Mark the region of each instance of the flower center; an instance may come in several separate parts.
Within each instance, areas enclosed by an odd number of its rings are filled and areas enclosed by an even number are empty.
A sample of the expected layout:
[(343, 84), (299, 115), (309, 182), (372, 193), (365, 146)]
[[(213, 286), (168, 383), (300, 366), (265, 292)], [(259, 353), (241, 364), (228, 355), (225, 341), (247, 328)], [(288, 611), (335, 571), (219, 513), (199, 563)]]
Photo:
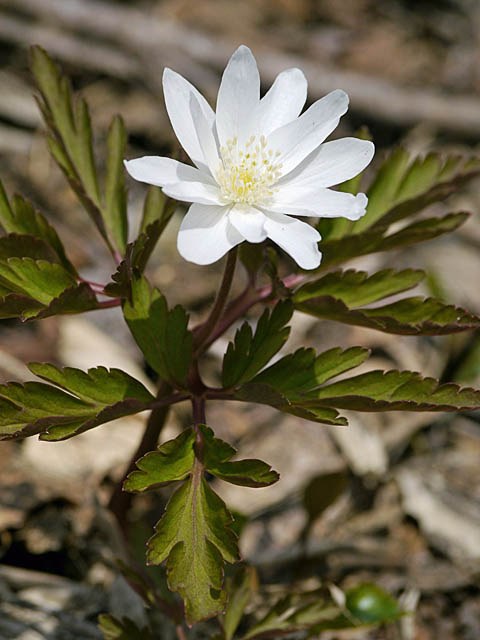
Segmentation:
[(236, 137), (228, 141), (220, 150), (222, 162), (217, 173), (217, 179), (223, 197), (230, 202), (253, 204), (265, 204), (276, 190), (273, 186), (280, 177), (282, 164), (274, 162), (281, 153), (267, 149), (266, 138), (262, 134), (259, 138), (252, 136), (247, 142), (244, 149), (240, 149)]

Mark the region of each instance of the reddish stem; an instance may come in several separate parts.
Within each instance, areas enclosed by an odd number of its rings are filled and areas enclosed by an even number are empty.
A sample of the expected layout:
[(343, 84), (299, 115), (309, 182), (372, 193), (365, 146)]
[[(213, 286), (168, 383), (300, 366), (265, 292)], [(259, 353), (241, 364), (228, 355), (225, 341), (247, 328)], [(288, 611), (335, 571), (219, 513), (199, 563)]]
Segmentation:
[[(247, 312), (252, 307), (256, 304), (268, 298), (272, 292), (272, 286), (268, 285), (258, 290), (252, 290), (250, 284), (238, 297), (230, 302), (216, 327), (210, 334), (208, 338), (203, 344), (203, 351), (217, 340), (230, 326)], [(304, 281), (307, 276), (303, 274), (293, 274), (281, 280), (286, 287), (291, 288)]]
[(91, 310), (110, 308), (121, 306), (122, 302), (122, 298), (115, 298), (109, 300), (103, 301), (98, 303), (98, 305), (95, 309), (91, 309)]

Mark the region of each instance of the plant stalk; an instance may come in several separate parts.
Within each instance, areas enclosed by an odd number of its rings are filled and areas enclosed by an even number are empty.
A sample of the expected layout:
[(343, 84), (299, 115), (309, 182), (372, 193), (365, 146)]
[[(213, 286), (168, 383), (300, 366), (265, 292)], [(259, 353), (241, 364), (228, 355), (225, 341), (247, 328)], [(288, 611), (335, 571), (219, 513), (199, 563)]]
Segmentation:
[(195, 345), (195, 355), (198, 355), (204, 344), (209, 338), (214, 331), (219, 321), (224, 309), (230, 290), (234, 275), (238, 251), (238, 247), (234, 247), (228, 254), (223, 277), (215, 302), (209, 315), (206, 321), (198, 327), (194, 335)]

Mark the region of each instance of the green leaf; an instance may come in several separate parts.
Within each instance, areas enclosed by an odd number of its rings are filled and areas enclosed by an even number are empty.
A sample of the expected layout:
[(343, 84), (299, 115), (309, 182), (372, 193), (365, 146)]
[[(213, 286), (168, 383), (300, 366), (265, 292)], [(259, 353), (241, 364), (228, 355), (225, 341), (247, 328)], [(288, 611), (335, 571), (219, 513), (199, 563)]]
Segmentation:
[(147, 192), (144, 203), (143, 212), (140, 228), (140, 233), (146, 233), (148, 227), (154, 223), (159, 223), (159, 236), (163, 232), (174, 213), (176, 209), (176, 205), (175, 201), (169, 200), (162, 191), (160, 187), (150, 186)]
[[(94, 292), (87, 283), (81, 283), (65, 289), (58, 297), (51, 300), (51, 302), (37, 313), (28, 313), (24, 314), (25, 319), (38, 319), (56, 315), (83, 313), (98, 308), (99, 304)], [(0, 310), (2, 305), (0, 304)]]
[(303, 394), (318, 387), (333, 377), (345, 372), (363, 363), (369, 355), (369, 350), (358, 347), (354, 347), (343, 351), (339, 348), (333, 348), (321, 354), (317, 355), (313, 349), (301, 348), (294, 353), (285, 356), (259, 374), (249, 383), (241, 386), (235, 393), (235, 398), (243, 401), (266, 404), (275, 408), (280, 411), (311, 421), (337, 426), (347, 426), (347, 420), (343, 417), (332, 407), (316, 406), (311, 402), (307, 407), (304, 401)]
[(108, 370), (103, 367), (91, 369), (86, 373), (76, 369), (68, 368), (61, 369), (49, 364), (32, 363), (29, 366), (33, 373), (57, 386), (36, 382), (28, 382), (23, 385), (16, 383), (0, 385), (0, 439), (19, 438), (42, 433), (41, 440), (62, 440), (120, 417), (136, 413), (148, 408), (154, 399), (143, 385), (127, 374), (117, 369)]
[(107, 285), (104, 290), (106, 295), (131, 299), (132, 295), (132, 280), (143, 273), (154, 248), (169, 219), (166, 216), (165, 219), (155, 221), (148, 225), (146, 228), (134, 242), (128, 244), (125, 252), (125, 256), (112, 277), (112, 282)]
[(112, 615), (108, 614), (103, 614), (98, 617), (99, 625), (99, 629), (103, 632), (105, 640), (155, 640), (147, 627), (140, 629), (133, 621), (126, 617), (124, 617), (120, 620)]
[(194, 470), (192, 476), (173, 494), (168, 503), (165, 514), (155, 527), (156, 532), (149, 542), (147, 557), (149, 564), (159, 564), (167, 559), (167, 571), (169, 587), (180, 594), (185, 601), (186, 617), (189, 625), (219, 614), (224, 611), (226, 602), (225, 593), (222, 589), (224, 562), (235, 563), (238, 559), (238, 553), (236, 537), (231, 530), (232, 519), (223, 502), (209, 487), (202, 475)]
[[(53, 250), (54, 256), (50, 261), (54, 262), (58, 262), (68, 271), (73, 275), (77, 275), (75, 269), (66, 256), (63, 245), (55, 230), (48, 222), (43, 215), (36, 211), (30, 202), (26, 200), (19, 195), (15, 195), (10, 203), (0, 180), (0, 223), (7, 234), (17, 234), (17, 237), (32, 236), (41, 240)], [(24, 257), (17, 249), (11, 256)], [(30, 256), (27, 252), (26, 257)]]
[(157, 289), (151, 290), (148, 282), (144, 277), (140, 278), (136, 277), (132, 281), (132, 301), (126, 300), (123, 306), (124, 317), (137, 343), (151, 367), (164, 379), (175, 385), (182, 387), (185, 383), (191, 362), (193, 345), (193, 337), (191, 332), (187, 329), (188, 319), (184, 309), (178, 305), (169, 311), (165, 299)]
[(44, 49), (35, 45), (31, 50), (31, 57), (32, 71), (41, 96), (42, 113), (57, 142), (68, 159), (69, 166), (74, 169), (76, 175), (83, 186), (86, 195), (96, 206), (100, 208), (100, 197), (93, 155), (91, 123), (87, 105), (84, 100), (78, 100), (74, 110), (70, 86), (67, 79), (61, 75), (57, 65), (53, 62)]
[(232, 640), (234, 636), (245, 610), (251, 599), (253, 594), (258, 588), (258, 578), (257, 573), (254, 567), (245, 566), (238, 569), (234, 575), (226, 580), (225, 589), (228, 599), (225, 614), (219, 617), (219, 621), (223, 631), (224, 640)]
[(136, 462), (138, 469), (129, 474), (124, 484), (124, 491), (141, 492), (147, 489), (153, 489), (167, 485), (177, 481), (183, 480), (191, 473), (195, 457), (194, 453), (195, 433), (193, 429), (187, 429), (176, 438), (161, 445), (158, 450), (147, 454)]
[(480, 164), (477, 158), (466, 159), (459, 156), (448, 156), (434, 152), (412, 159), (404, 149), (398, 147), (384, 161), (367, 193), (369, 200), (366, 215), (350, 227), (350, 233), (356, 234), (370, 227), (378, 221), (382, 224), (390, 224), (395, 221), (417, 213), (433, 202), (443, 200), (479, 173)]
[(112, 253), (117, 255), (114, 244), (122, 255), (125, 250), (128, 230), (127, 223), (125, 182), (122, 163), (126, 142), (126, 136), (122, 119), (118, 116), (112, 120), (107, 139), (107, 172), (104, 193), (100, 191), (93, 150), (93, 141), (91, 121), (87, 103), (82, 99), (78, 99), (74, 102), (68, 81), (60, 72), (56, 65), (41, 47), (35, 46), (31, 50), (31, 66), (40, 95), (38, 102), (48, 130), (47, 140), (51, 154), (64, 173), (71, 187), (96, 226)]
[(305, 284), (296, 291), (293, 300), (296, 305), (320, 296), (331, 296), (341, 300), (350, 307), (355, 307), (365, 304), (369, 304), (414, 287), (426, 276), (423, 271), (410, 269), (399, 271), (388, 269), (380, 271), (370, 276), (365, 271), (357, 271), (351, 270), (332, 272), (315, 281)]
[(214, 433), (210, 428), (201, 425), (199, 428), (202, 434), (204, 445), (203, 462), (207, 471), (220, 479), (233, 484), (250, 487), (265, 487), (275, 483), (279, 478), (279, 474), (271, 469), (269, 465), (262, 461), (254, 459), (247, 459), (239, 461), (230, 461), (232, 457), (236, 454), (236, 450), (227, 443), (214, 437)]
[[(192, 428), (181, 433), (176, 439), (168, 441), (159, 447), (157, 451), (151, 452), (136, 462), (139, 471), (133, 471), (127, 478), (124, 488), (128, 491), (141, 491), (167, 485), (173, 482), (183, 480), (190, 474), (193, 467), (194, 459), (195, 432)], [(237, 451), (227, 443), (214, 437), (214, 433), (210, 428), (200, 425), (203, 443), (203, 464), (208, 472), (223, 480), (235, 484), (252, 487), (266, 487), (277, 481), (279, 477), (277, 473), (271, 470), (270, 466), (259, 460), (230, 461)]]
[(369, 200), (366, 215), (354, 225), (353, 233), (363, 230), (373, 223), (395, 203), (395, 198), (406, 172), (410, 158), (408, 152), (401, 148), (398, 148), (389, 155), (380, 168), (375, 179), (372, 184), (367, 193)]
[(2, 289), (0, 301), (0, 319), (15, 318), (19, 318), (23, 321), (29, 318), (34, 317), (43, 310), (45, 309), (45, 306), (29, 297), (19, 294), (8, 294)]
[(321, 242), (318, 246), (322, 252), (322, 270), (359, 256), (403, 247), (433, 239), (443, 234), (453, 232), (466, 221), (470, 214), (463, 212), (449, 214), (440, 218), (436, 217), (424, 219), (420, 221), (409, 225), (395, 232), (388, 235), (388, 226), (376, 226), (361, 233), (346, 236), (340, 239)]
[(47, 262), (60, 264), (60, 260), (53, 248), (40, 238), (30, 235), (21, 235), (13, 233), (0, 237), (0, 261), (5, 261), (12, 257), (21, 258), (28, 258), (34, 260), (42, 260)]
[(0, 260), (0, 283), (14, 293), (24, 294), (45, 305), (49, 304), (53, 299), (57, 297), (66, 289), (77, 284), (75, 278), (59, 265), (47, 262), (43, 260), (34, 260), (30, 258), (19, 258), (13, 257), (7, 260)]
[(128, 233), (127, 204), (123, 160), (125, 153), (127, 137), (123, 120), (120, 116), (115, 116), (112, 121), (109, 129), (107, 143), (108, 149), (107, 170), (105, 192), (105, 212), (104, 216), (106, 225), (112, 236), (118, 249), (123, 255), (126, 248)]
[(281, 348), (288, 338), (290, 328), (285, 326), (292, 316), (293, 308), (291, 300), (279, 301), (271, 313), (266, 308), (258, 323), (254, 334), (249, 324), (246, 321), (236, 333), (234, 342), (229, 344), (224, 357), (222, 373), (222, 383), (224, 387), (228, 388), (252, 379), (269, 361)]
[(252, 382), (266, 384), (289, 397), (293, 397), (302, 392), (308, 391), (319, 386), (332, 378), (360, 365), (368, 358), (370, 350), (359, 347), (354, 347), (343, 350), (338, 346), (317, 355), (313, 349), (300, 348), (295, 353), (285, 356), (256, 376)]
[(249, 630), (247, 634), (243, 636), (243, 640), (249, 640), (267, 638), (277, 639), (281, 637), (307, 630), (323, 621), (334, 620), (340, 613), (340, 608), (328, 600), (321, 594), (301, 594), (301, 596), (291, 595), (279, 600), (259, 623)]
[(98, 301), (93, 291), (87, 283), (77, 283), (76, 278), (59, 264), (31, 257), (13, 257), (1, 259), (9, 253), (20, 252), (38, 256), (48, 254), (49, 248), (42, 240), (28, 236), (18, 236), (11, 234), (0, 239), (0, 295), (0, 318), (18, 317), (23, 321), (59, 314), (77, 313), (98, 308)]
[(452, 305), (448, 305), (432, 298), (412, 297), (379, 307), (352, 309), (344, 303), (340, 296), (344, 297), (348, 300), (356, 300), (353, 292), (339, 292), (339, 297), (325, 295), (311, 298), (295, 305), (297, 309), (316, 317), (374, 329), (389, 333), (405, 335), (442, 335), (480, 328), (480, 317)]
[(480, 408), (480, 391), (470, 388), (462, 388), (454, 384), (441, 384), (433, 378), (425, 378), (415, 372), (394, 370), (385, 372), (377, 370), (334, 383), (302, 395), (305, 407), (319, 407), (324, 406), (363, 411), (456, 411), (461, 410), (466, 411)]
[(235, 394), (235, 399), (242, 401), (254, 403), (265, 404), (274, 408), (282, 412), (297, 416), (310, 421), (336, 426), (345, 426), (348, 424), (347, 419), (343, 417), (334, 409), (322, 407), (318, 408), (313, 407), (305, 408), (297, 403), (289, 400), (286, 396), (280, 393), (268, 384), (254, 383), (248, 383), (239, 388)]
[[(339, 217), (339, 218), (320, 218), (316, 226), (324, 240), (329, 240), (343, 237), (350, 229), (354, 223), (346, 218)], [(356, 195), (360, 192), (365, 170), (350, 179), (346, 181), (338, 186), (339, 191)], [(367, 127), (363, 126), (355, 133), (355, 137), (364, 140), (372, 140), (371, 134)]]

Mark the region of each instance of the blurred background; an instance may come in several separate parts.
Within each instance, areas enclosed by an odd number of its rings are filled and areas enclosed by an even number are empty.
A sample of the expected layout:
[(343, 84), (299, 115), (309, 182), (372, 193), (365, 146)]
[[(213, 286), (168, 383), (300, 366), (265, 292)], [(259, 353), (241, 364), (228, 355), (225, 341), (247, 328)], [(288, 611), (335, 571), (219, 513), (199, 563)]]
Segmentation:
[[(414, 154), (433, 149), (478, 154), (480, 138), (480, 3), (476, 0), (187, 0), (0, 0), (0, 175), (9, 193), (19, 191), (52, 219), (77, 267), (90, 279), (106, 283), (113, 269), (110, 259), (47, 152), (28, 65), (28, 46), (39, 43), (49, 51), (89, 102), (100, 158), (110, 117), (121, 112), (129, 134), (128, 157), (150, 154), (182, 157), (165, 112), (161, 88), (162, 71), (166, 65), (183, 74), (214, 103), (221, 71), (239, 43), (251, 46), (259, 65), (264, 91), (280, 70), (298, 65), (308, 77), (310, 103), (337, 87), (348, 91), (352, 105), (333, 137), (352, 135), (366, 124), (377, 147), (376, 167), (390, 146), (401, 143)], [(413, 614), (390, 629), (346, 635), (341, 632), (325, 637), (400, 640), (477, 640), (480, 636), (480, 514), (479, 415), (353, 414), (349, 430), (329, 428), (270, 412), (266, 407), (212, 406), (208, 417), (212, 428), (248, 456), (262, 457), (283, 475), (280, 483), (264, 491), (217, 486), (230, 507), (249, 517), (241, 538), (243, 557), (259, 566), (262, 580), (275, 595), (292, 584), (310, 589), (327, 580), (346, 586), (373, 579), (394, 594), (402, 593)], [(95, 616), (106, 610), (142, 619), (142, 607), (111, 565), (120, 547), (113, 523), (102, 507), (142, 434), (142, 415), (107, 425), (66, 443), (1, 443), (0, 456), (0, 639), (96, 639)], [(152, 384), (117, 309), (78, 317), (53, 318), (26, 325), (11, 321), (0, 321), (0, 380), (29, 380), (24, 361), (46, 361), (83, 368), (96, 365), (117, 366)], [(305, 344), (323, 350), (337, 344), (372, 346), (371, 368), (403, 368), (474, 385), (480, 383), (480, 349), (478, 336), (419, 338), (393, 336), (296, 316), (288, 351)], [(436, 295), (480, 313), (480, 186), (478, 182), (436, 210), (468, 210), (475, 215), (455, 235), (386, 255), (380, 254), (357, 260), (353, 266), (370, 270), (388, 267), (426, 268), (431, 275), (421, 293)], [(182, 261), (175, 250), (175, 235), (183, 212), (179, 210), (152, 259), (150, 278), (172, 301), (187, 304), (194, 320), (201, 318), (218, 283), (221, 265), (198, 267)], [(158, 519), (168, 493), (137, 500), (133, 521)], [(140, 213), (145, 187), (129, 180), (132, 239)], [(172, 414), (163, 437), (172, 437), (190, 422), (188, 407), (179, 406)], [(215, 380), (227, 339), (222, 341), (205, 364), (205, 373)], [(141, 548), (149, 533), (139, 524), (134, 532)]]

